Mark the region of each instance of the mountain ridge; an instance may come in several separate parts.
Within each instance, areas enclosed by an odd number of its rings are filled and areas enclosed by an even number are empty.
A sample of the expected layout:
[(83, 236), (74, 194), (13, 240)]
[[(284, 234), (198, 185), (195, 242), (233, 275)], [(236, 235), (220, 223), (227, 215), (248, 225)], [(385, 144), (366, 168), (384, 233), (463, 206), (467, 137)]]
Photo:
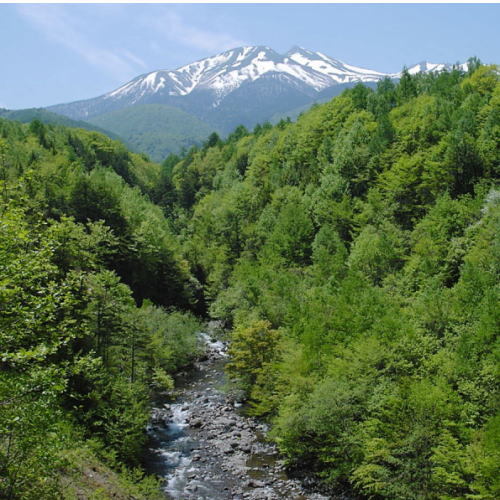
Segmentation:
[[(292, 47), (287, 53), (281, 54), (266, 46), (244, 46), (228, 50), (212, 56), (181, 66), (175, 70), (159, 69), (139, 75), (118, 88), (94, 98), (53, 105), (46, 108), (76, 119), (88, 119), (94, 116), (120, 108), (141, 103), (158, 103), (178, 107), (206, 120), (211, 111), (219, 106), (226, 97), (246, 83), (253, 83), (272, 74), (278, 74), (285, 86), (294, 87), (310, 97), (330, 87), (340, 84), (364, 82), (376, 82), (386, 77), (396, 79), (400, 77), (401, 73), (385, 73), (348, 64), (324, 54), (297, 46)], [(440, 71), (452, 67), (443, 63), (422, 62), (408, 68), (409, 73)]]
[[(182, 122), (201, 123), (225, 136), (241, 124), (250, 129), (257, 124), (279, 117), (296, 116), (298, 110), (304, 110), (317, 102), (322, 102), (361, 82), (369, 86), (375, 86), (377, 82), (385, 78), (398, 80), (402, 73), (386, 73), (349, 64), (317, 51), (295, 46), (282, 55), (268, 46), (258, 45), (237, 47), (181, 66), (174, 70), (160, 69), (142, 74), (111, 91), (93, 98), (50, 106), (46, 109), (73, 119), (104, 124), (117, 134), (122, 128), (122, 123), (109, 121), (111, 116), (118, 116), (118, 111), (146, 105), (160, 105), (165, 107), (161, 117), (156, 113), (150, 117), (151, 124), (145, 126), (146, 120), (132, 124), (135, 129), (123, 138), (136, 145), (138, 135), (144, 137), (152, 125), (161, 129), (166, 122), (173, 123), (175, 116), (184, 116)], [(156, 143), (155, 147), (145, 148), (144, 152), (159, 160), (159, 154), (169, 151), (178, 152), (186, 145), (186, 141), (174, 141), (179, 134), (170, 126), (171, 137), (162, 132), (165, 144)], [(420, 72), (429, 73), (451, 69), (451, 65), (423, 61), (407, 69), (411, 75)], [(192, 144), (199, 143), (202, 126), (197, 126), (185, 139)], [(172, 117), (166, 117), (167, 108), (171, 110)]]

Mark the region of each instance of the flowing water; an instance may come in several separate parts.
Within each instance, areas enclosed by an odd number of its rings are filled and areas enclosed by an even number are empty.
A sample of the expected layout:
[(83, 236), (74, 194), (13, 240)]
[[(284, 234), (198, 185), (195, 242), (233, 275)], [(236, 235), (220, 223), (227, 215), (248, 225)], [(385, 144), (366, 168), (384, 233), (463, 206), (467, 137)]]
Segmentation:
[(207, 346), (206, 360), (198, 362), (192, 370), (178, 378), (176, 386), (180, 395), (173, 401), (159, 399), (153, 411), (148, 431), (150, 438), (150, 452), (147, 458), (147, 468), (163, 478), (166, 498), (183, 500), (266, 499), (293, 499), (297, 500), (330, 498), (316, 493), (307, 493), (298, 480), (289, 478), (274, 446), (265, 441), (266, 426), (242, 415), (238, 404), (228, 400), (222, 389), (225, 382), (223, 368), (226, 356), (226, 348), (222, 342), (212, 340), (207, 334), (201, 334)]

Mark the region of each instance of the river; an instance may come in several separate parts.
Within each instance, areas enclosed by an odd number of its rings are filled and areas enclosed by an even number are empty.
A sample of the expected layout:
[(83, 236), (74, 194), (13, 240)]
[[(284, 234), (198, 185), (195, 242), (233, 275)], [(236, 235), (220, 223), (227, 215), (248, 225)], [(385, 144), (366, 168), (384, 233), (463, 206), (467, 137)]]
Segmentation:
[(207, 347), (207, 357), (197, 363), (189, 372), (179, 377), (175, 382), (179, 394), (174, 401), (158, 398), (148, 429), (150, 444), (146, 465), (149, 471), (157, 474), (164, 479), (164, 490), (167, 498), (178, 500), (215, 500), (236, 499), (272, 500), (276, 499), (319, 500), (330, 498), (320, 494), (306, 491), (300, 481), (289, 477), (275, 447), (265, 440), (266, 426), (254, 419), (246, 417), (236, 403), (230, 401), (223, 391), (226, 348), (222, 342), (211, 339), (207, 334), (202, 334)]

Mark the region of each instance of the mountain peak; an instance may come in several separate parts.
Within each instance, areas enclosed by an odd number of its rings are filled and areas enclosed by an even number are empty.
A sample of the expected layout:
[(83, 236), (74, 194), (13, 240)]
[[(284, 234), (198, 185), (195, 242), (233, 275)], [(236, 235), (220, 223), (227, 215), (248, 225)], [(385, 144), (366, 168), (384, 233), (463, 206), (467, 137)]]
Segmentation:
[[(267, 45), (250, 45), (233, 48), (172, 70), (157, 70), (137, 77), (117, 89), (96, 98), (65, 105), (57, 105), (49, 108), (77, 119), (86, 119), (107, 112), (139, 104), (164, 104), (184, 109), (203, 118), (224, 107), (224, 101), (231, 110), (247, 105), (249, 116), (258, 104), (251, 99), (267, 104), (261, 104), (264, 113), (293, 100), (298, 106), (317, 98), (320, 92), (340, 85), (344, 86), (353, 85), (359, 82), (374, 83), (386, 77), (399, 79), (400, 73), (388, 74), (348, 64), (320, 52), (315, 52), (298, 45), (293, 46), (286, 54), (280, 54)], [(411, 74), (422, 72), (435, 72), (449, 69), (447, 65), (430, 63), (425, 61), (408, 68)], [(241, 103), (241, 96), (252, 94), (249, 102)]]
[(295, 53), (311, 53), (311, 51), (305, 48), (298, 45), (294, 45), (286, 52), (285, 56)]
[[(237, 47), (183, 66), (175, 70), (159, 70), (140, 76), (116, 90), (106, 94), (104, 98), (116, 100), (132, 98), (132, 104), (152, 98), (153, 95), (179, 97), (202, 91), (212, 92), (215, 96), (214, 107), (218, 106), (222, 99), (245, 83), (250, 83), (265, 77), (281, 78), (296, 87), (307, 88), (314, 93), (339, 84), (349, 84), (355, 82), (376, 82), (387, 76), (397, 78), (400, 74), (389, 74), (350, 65), (319, 52), (315, 52), (297, 45), (293, 46), (288, 52), (282, 55), (266, 45), (251, 45)], [(422, 72), (434, 72), (446, 69), (446, 65), (430, 63), (424, 61), (408, 69), (411, 74)]]
[(410, 74), (414, 75), (418, 73), (436, 73), (444, 71), (450, 71), (454, 68), (457, 68), (463, 71), (468, 71), (468, 64), (466, 63), (454, 65), (443, 63), (433, 63), (426, 61), (422, 61), (406, 69)]

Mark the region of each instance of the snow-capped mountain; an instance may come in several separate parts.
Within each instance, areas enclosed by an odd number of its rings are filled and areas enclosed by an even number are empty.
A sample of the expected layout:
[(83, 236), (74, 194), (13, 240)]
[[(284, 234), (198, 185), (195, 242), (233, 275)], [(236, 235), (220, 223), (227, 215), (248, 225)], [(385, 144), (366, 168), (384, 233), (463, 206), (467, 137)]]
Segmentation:
[[(453, 69), (453, 65), (449, 64), (439, 63), (432, 63), (424, 61), (417, 64), (408, 68), (408, 72), (412, 75), (419, 73), (437, 73), (443, 71), (449, 71)], [(464, 71), (468, 70), (468, 63), (458, 64), (458, 69)]]
[[(357, 82), (375, 82), (388, 75), (383, 73), (349, 65), (318, 52), (310, 51), (296, 46), (284, 55), (279, 54), (269, 47), (259, 46), (235, 48), (173, 70), (159, 70), (139, 76), (119, 88), (94, 99), (53, 106), (49, 109), (74, 118), (89, 119), (97, 115), (137, 104), (150, 103), (161, 103), (179, 107), (202, 118), (211, 121), (209, 116), (222, 106), (226, 97), (243, 88), (248, 91), (250, 86), (258, 82), (259, 91), (265, 91), (263, 83), (268, 82), (268, 93), (283, 103), (283, 97), (290, 93), (290, 107), (302, 104), (314, 98), (317, 93), (336, 85)], [(277, 109), (269, 109), (270, 115), (284, 107), (280, 105)]]
[[(106, 113), (140, 104), (162, 104), (179, 108), (197, 117), (222, 132), (227, 132), (239, 124), (252, 126), (273, 116), (311, 103), (325, 95), (333, 96), (344, 88), (362, 82), (371, 85), (386, 77), (398, 78), (400, 73), (388, 74), (347, 64), (324, 54), (295, 46), (285, 54), (279, 54), (269, 47), (261, 46), (248, 46), (233, 49), (186, 65), (174, 70), (159, 70), (139, 76), (119, 88), (96, 98), (52, 106), (49, 110), (77, 119), (89, 120)], [(421, 71), (432, 72), (447, 69), (446, 65), (425, 62), (409, 68), (411, 74)]]
[(375, 82), (387, 76), (392, 76), (387, 74), (350, 65), (328, 56), (320, 52), (315, 52), (299, 47), (293, 47), (285, 56), (285, 62), (291, 62), (296, 63), (328, 78), (328, 86), (345, 83), (356, 82)]
[(118, 99), (131, 95), (137, 101), (147, 94), (166, 93), (171, 96), (185, 96), (196, 90), (206, 89), (214, 91), (218, 98), (222, 98), (246, 82), (252, 82), (266, 75), (276, 73), (299, 81), (315, 90), (319, 91), (336, 84), (357, 81), (376, 81), (386, 76), (382, 73), (348, 65), (322, 54), (297, 47), (282, 55), (267, 47), (241, 47), (184, 66), (174, 71), (160, 70), (139, 77), (103, 97), (110, 99)]

